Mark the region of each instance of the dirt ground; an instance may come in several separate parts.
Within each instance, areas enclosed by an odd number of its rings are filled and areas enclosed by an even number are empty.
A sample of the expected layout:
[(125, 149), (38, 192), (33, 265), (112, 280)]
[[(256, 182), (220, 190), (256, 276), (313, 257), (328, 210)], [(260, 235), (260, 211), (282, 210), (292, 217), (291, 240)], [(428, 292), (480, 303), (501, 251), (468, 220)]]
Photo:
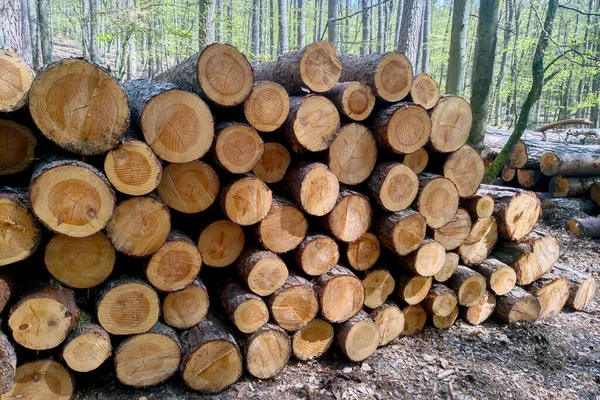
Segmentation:
[[(202, 398), (279, 400), (288, 399), (600, 399), (600, 292), (586, 312), (565, 311), (553, 319), (530, 324), (503, 325), (491, 320), (476, 328), (461, 321), (445, 332), (427, 326), (421, 334), (399, 338), (362, 363), (349, 362), (337, 351), (331, 351), (320, 360), (304, 363), (294, 360), (278, 375), (270, 380), (262, 381), (245, 376), (225, 392), (212, 396), (203, 396), (187, 390), (178, 378), (157, 387), (142, 389), (125, 388), (109, 377), (80, 385), (76, 399), (198, 399)], [(600, 242), (576, 237), (562, 228), (563, 219), (555, 218), (549, 222), (542, 222), (541, 227), (550, 230), (558, 239), (561, 245), (561, 261), (599, 276)]]

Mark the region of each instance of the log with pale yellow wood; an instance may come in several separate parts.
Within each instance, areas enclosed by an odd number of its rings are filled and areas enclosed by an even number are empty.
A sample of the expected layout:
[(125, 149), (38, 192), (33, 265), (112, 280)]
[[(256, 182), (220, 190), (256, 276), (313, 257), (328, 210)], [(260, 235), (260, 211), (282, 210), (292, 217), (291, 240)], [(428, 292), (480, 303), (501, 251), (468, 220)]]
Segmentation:
[(485, 277), (469, 268), (461, 265), (459, 265), (455, 273), (448, 281), (448, 287), (452, 288), (457, 294), (459, 304), (466, 307), (472, 306), (478, 303), (486, 290), (486, 281)]
[(592, 238), (600, 237), (600, 219), (596, 218), (582, 218), (580, 219), (571, 219), (567, 221), (567, 226), (569, 230), (579, 236), (584, 236)]
[(35, 159), (35, 149), (38, 141), (30, 129), (13, 121), (9, 120), (0, 119), (0, 176), (5, 175), (12, 174), (26, 170)]
[(419, 174), (419, 191), (416, 205), (418, 210), (425, 218), (428, 226), (432, 228), (441, 228), (453, 219), (458, 209), (459, 201), (459, 195), (455, 185), (451, 180), (434, 174), (426, 173)]
[(290, 144), (294, 152), (308, 151), (311, 152), (317, 152), (325, 150), (330, 146), (335, 138), (340, 127), (340, 116), (334, 104), (325, 97), (313, 94), (302, 96), (294, 96), (290, 97), (290, 112), (282, 128), (285, 137)]
[(468, 145), (465, 145), (448, 155), (443, 163), (442, 170), (442, 175), (450, 180), (455, 184), (460, 197), (466, 197), (471, 196), (476, 193), (483, 179), (485, 170), (484, 164), (481, 156), (474, 148)]
[(495, 295), (503, 295), (509, 292), (515, 286), (517, 277), (515, 272), (511, 267), (500, 261), (494, 258), (488, 258), (478, 265), (473, 267), (473, 269), (481, 274), (486, 278), (488, 287)]
[(374, 137), (370, 130), (365, 126), (358, 123), (350, 123), (342, 126), (333, 142), (328, 150), (327, 159), (327, 164), (331, 171), (338, 179), (340, 183), (348, 185), (356, 185), (361, 183), (367, 179), (372, 172), (377, 161), (377, 145)]
[(428, 164), (429, 160), (429, 154), (425, 148), (422, 148), (414, 152), (405, 155), (402, 162), (417, 174), (419, 174), (424, 171)]
[(373, 212), (372, 208), (367, 197), (359, 193), (346, 189), (340, 192), (336, 203), (331, 212), (322, 218), (323, 223), (327, 230), (337, 239), (343, 242), (352, 242), (357, 240), (366, 233), (370, 226)]
[(377, 215), (374, 220), (374, 230), (381, 244), (389, 250), (400, 256), (404, 256), (418, 248), (424, 240), (426, 232), (426, 222), (424, 217), (419, 213), (411, 209), (407, 209), (392, 214), (382, 215)]
[(263, 81), (255, 83), (251, 93), (245, 101), (243, 105), (244, 114), (248, 123), (261, 132), (272, 132), (279, 128), (285, 121), (289, 112), (290, 106), (289, 96), (283, 87), (275, 82), (269, 81)]
[(439, 85), (433, 77), (429, 73), (422, 72), (415, 77), (409, 94), (412, 102), (421, 106), (428, 110), (434, 107), (440, 99), (440, 89)]
[(306, 235), (308, 227), (308, 223), (305, 216), (291, 201), (281, 196), (275, 195), (272, 200), (272, 204), (269, 211), (263, 219), (255, 225), (254, 230), (257, 238), (264, 248), (275, 253), (285, 253), (294, 249), (302, 242)]
[(336, 327), (336, 342), (341, 351), (352, 361), (361, 361), (371, 356), (376, 350), (381, 340), (379, 333), (379, 327), (366, 312), (361, 310), (355, 316)]
[(264, 153), (264, 143), (255, 128), (246, 124), (234, 122), (228, 122), (218, 126), (216, 132), (216, 139), (212, 148), (211, 152), (215, 163), (227, 172), (237, 174), (242, 174), (250, 172), (258, 163), (261, 159)]
[(244, 226), (252, 225), (262, 220), (267, 214), (271, 207), (273, 195), (271, 190), (259, 179), (252, 175), (247, 175), (234, 181), (222, 189), (220, 202), (222, 210), (231, 221), (239, 225)]
[(459, 313), (459, 309), (458, 305), (446, 316), (439, 316), (434, 314), (432, 317), (432, 322), (435, 327), (439, 329), (447, 329), (451, 327), (455, 322), (457, 318)]
[(415, 305), (409, 305), (405, 306), (402, 310), (405, 318), (404, 329), (402, 333), (404, 335), (411, 335), (415, 333), (420, 332), (424, 327), (427, 320), (427, 314), (421, 305), (417, 304)]
[(101, 366), (112, 354), (112, 347), (109, 334), (100, 326), (96, 324), (86, 323), (79, 323), (71, 334), (65, 340), (61, 355), (68, 367), (77, 372), (91, 372)]
[(425, 277), (406, 272), (408, 273), (395, 274), (394, 278), (396, 283), (395, 292), (398, 297), (408, 305), (414, 305), (420, 303), (427, 295), (432, 285), (432, 277)]
[(426, 144), (430, 137), (431, 131), (431, 120), (426, 110), (422, 107), (412, 103), (400, 102), (385, 107), (374, 113), (373, 124), (373, 130), (378, 144), (381, 149), (398, 154), (408, 154), (413, 153), (420, 149)]
[(498, 240), (498, 226), (494, 217), (475, 220), (469, 235), (463, 243), (458, 249), (458, 253), (465, 265), (470, 266), (479, 264), (483, 262), (494, 248)]
[(473, 218), (482, 219), (491, 217), (494, 211), (494, 201), (492, 197), (488, 195), (484, 195), (478, 193), (474, 194), (474, 195), (460, 199), (460, 206), (468, 211)]
[(432, 126), (429, 147), (438, 152), (446, 153), (456, 151), (466, 143), (471, 127), (473, 118), (469, 103), (461, 97), (449, 95), (442, 96), (430, 113)]
[(538, 170), (519, 169), (516, 173), (517, 175), (517, 181), (521, 187), (526, 189), (535, 187), (542, 177), (542, 173)]
[(419, 275), (429, 277), (433, 276), (441, 270), (445, 263), (445, 258), (446, 252), (441, 244), (429, 238), (424, 239), (424, 240), (419, 248), (408, 254), (400, 259), (400, 264), (406, 268)]
[(375, 106), (376, 100), (375, 96), (371, 87), (365, 83), (355, 81), (353, 82), (342, 82), (338, 83), (329, 91), (324, 93), (336, 106), (341, 115), (353, 121), (362, 121), (369, 117)]
[(460, 257), (456, 253), (450, 252), (446, 252), (446, 257), (444, 265), (440, 271), (433, 276), (436, 282), (440, 282), (441, 283), (446, 281), (453, 275), (456, 270), (458, 266)]
[(590, 274), (579, 271), (568, 265), (563, 263), (556, 263), (552, 272), (568, 278), (570, 285), (570, 289), (569, 296), (566, 303), (568, 306), (576, 310), (583, 310), (588, 307), (595, 295), (597, 284), (596, 278)]
[(4, 333), (0, 332), (0, 394), (4, 394), (9, 391), (12, 390), (15, 384), (15, 376), (17, 368), (17, 362), (16, 353), (13, 345)]
[(264, 144), (264, 152), (262, 157), (258, 164), (253, 168), (252, 173), (261, 180), (266, 183), (276, 183), (282, 180), (285, 176), (291, 161), (291, 157), (289, 152), (286, 147), (279, 143), (275, 142), (268, 142)]
[(221, 303), (225, 312), (235, 327), (243, 333), (251, 333), (260, 329), (269, 320), (269, 312), (265, 303), (262, 298), (251, 292), (238, 281), (232, 279), (222, 283), (219, 288), (219, 295)]
[(509, 167), (508, 165), (504, 165), (501, 171), (500, 176), (502, 180), (503, 181), (507, 183), (513, 181), (516, 176), (517, 170)]
[(446, 317), (452, 314), (458, 303), (458, 299), (456, 294), (453, 290), (442, 284), (437, 283), (432, 285), (426, 297), (421, 303), (425, 311), (429, 314), (433, 314), (439, 317)]
[(471, 217), (467, 211), (459, 207), (453, 219), (441, 228), (434, 229), (432, 237), (435, 241), (439, 242), (447, 251), (453, 250), (459, 247), (467, 238), (471, 232), (472, 224)]
[(494, 312), (496, 305), (496, 298), (490, 291), (486, 291), (477, 304), (470, 307), (466, 307), (464, 310), (463, 317), (466, 321), (473, 325), (479, 325), (489, 318)]
[(551, 272), (546, 274), (532, 284), (525, 287), (527, 291), (536, 297), (540, 305), (539, 319), (549, 318), (557, 315), (561, 312), (569, 297), (570, 293), (570, 283), (567, 277), (558, 275)]
[(14, 379), (15, 385), (2, 396), (11, 399), (39, 399), (68, 400), (73, 398), (74, 394), (74, 380), (72, 375), (62, 364), (50, 359), (41, 359), (20, 365), (16, 370)]
[(17, 53), (7, 50), (0, 50), (0, 70), (3, 71), (0, 81), (0, 112), (4, 113), (18, 110), (26, 104), (28, 99), (28, 93), (35, 76), (34, 70), (22, 60)]
[(373, 233), (367, 232), (357, 240), (348, 244), (345, 251), (346, 259), (350, 267), (357, 271), (364, 271), (369, 269), (376, 264), (381, 254), (380, 243), (377, 237)]
[(373, 320), (378, 326), (380, 339), (379, 346), (385, 346), (400, 335), (404, 328), (404, 315), (401, 309), (395, 304), (391, 302), (386, 302), (377, 308), (371, 311), (370, 315)]
[(404, 210), (410, 206), (416, 198), (419, 187), (419, 182), (416, 173), (409, 167), (401, 163), (391, 161), (387, 161), (379, 164), (368, 179), (366, 188), (371, 199), (385, 211), (395, 212)]
[(219, 220), (209, 224), (202, 230), (198, 240), (198, 245), (202, 258), (203, 263), (211, 267), (221, 268), (233, 264), (240, 255), (244, 247), (245, 241), (245, 236), (241, 227), (233, 222), (225, 220)]
[(395, 286), (395, 281), (391, 273), (386, 268), (375, 268), (367, 271), (364, 275), (362, 282), (364, 289), (364, 306), (371, 309), (375, 309), (384, 304), (390, 295), (394, 292)]
[(168, 293), (164, 298), (162, 304), (162, 316), (165, 323), (170, 326), (177, 329), (187, 329), (199, 323), (206, 316), (209, 306), (209, 299), (206, 287), (198, 277), (192, 283), (182, 290)]
[(282, 328), (274, 324), (265, 324), (261, 328), (244, 338), (241, 343), (241, 349), (244, 357), (246, 370), (250, 375), (260, 379), (268, 379), (278, 374), (288, 363), (292, 353), (290, 337)]
[(271, 294), (282, 286), (288, 278), (288, 268), (282, 259), (274, 253), (266, 250), (250, 247), (249, 246), (240, 256), (236, 264), (237, 271), (248, 287), (251, 291), (260, 296), (267, 296)]
[(313, 162), (300, 162), (290, 169), (286, 177), (286, 188), (292, 199), (306, 212), (311, 215), (322, 216), (330, 212), (336, 204), (340, 188), (338, 179), (328, 168), (325, 164)]
[(328, 321), (334, 323), (338, 323), (346, 321), (355, 315), (362, 309), (365, 299), (365, 290), (360, 280), (347, 268), (337, 265), (333, 269), (314, 279), (314, 287), (315, 291), (318, 296), (321, 316)]
[(532, 295), (519, 286), (515, 286), (507, 295), (496, 297), (496, 304), (495, 313), (504, 323), (512, 323), (521, 321), (530, 322), (535, 322), (538, 318), (541, 311), (541, 308), (538, 300)]
[(294, 356), (300, 360), (305, 361), (315, 359), (321, 357), (330, 347), (334, 339), (334, 328), (332, 324), (320, 318), (316, 318), (303, 328), (295, 332), (292, 337), (292, 349)]
[[(327, 272), (337, 265), (340, 257), (340, 253), (338, 245), (335, 240), (328, 236), (320, 234), (308, 234), (293, 252), (294, 258), (297, 267), (310, 276), (318, 276)], [(355, 245), (352, 252), (349, 247), (347, 253), (349, 259), (355, 260), (355, 265), (363, 266), (373, 258), (373, 256), (365, 258), (367, 251), (369, 255), (373, 254), (366, 249), (359, 248)]]
[(267, 303), (273, 320), (280, 326), (287, 331), (295, 331), (304, 327), (315, 318), (319, 309), (319, 303), (316, 295), (310, 282), (301, 276), (295, 273), (290, 273), (284, 285), (276, 290), (267, 299)]
[(37, 249), (41, 241), (41, 237), (42, 231), (37, 220), (31, 211), (26, 191), (21, 189), (8, 188), (7, 187), (0, 189), (0, 266), (3, 266), (24, 260), (33, 254)]

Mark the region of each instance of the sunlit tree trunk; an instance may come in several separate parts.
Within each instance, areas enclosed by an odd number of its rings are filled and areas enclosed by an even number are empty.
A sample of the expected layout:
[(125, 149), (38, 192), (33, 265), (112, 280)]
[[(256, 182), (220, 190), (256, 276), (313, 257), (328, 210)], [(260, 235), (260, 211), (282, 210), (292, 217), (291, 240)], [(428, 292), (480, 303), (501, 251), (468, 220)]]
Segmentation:
[(279, 10), (279, 20), (278, 53), (279, 55), (283, 54), (289, 51), (288, 21), (287, 10), (287, 0), (278, 0)]
[(338, 4), (339, 0), (328, 0), (328, 39), (336, 48), (339, 44), (339, 25), (338, 21), (332, 21), (338, 18)]
[(306, 26), (305, 17), (306, 13), (305, 8), (305, 0), (298, 0), (298, 16), (297, 39), (297, 48), (301, 48), (305, 47), (306, 41)]
[(494, 125), (498, 127), (501, 123), (502, 95), (502, 91), (505, 68), (508, 54), (508, 49), (511, 38), (514, 9), (514, 0), (506, 0), (505, 27), (503, 31), (504, 36), (503, 41), (502, 55), (499, 69), (499, 73), (496, 81), (495, 90), (495, 97), (496, 97), (494, 118)]
[(417, 60), (419, 52), (419, 47), (423, 14), (425, 6), (425, 0), (405, 0), (404, 3), (402, 15), (402, 20), (400, 30), (398, 50), (404, 53), (411, 62), (413, 66), (417, 64)]
[[(464, 86), (465, 73), (466, 45), (468, 26), (468, 18), (469, 0), (454, 0), (453, 4), (452, 19), (452, 27), (450, 43), (448, 67), (446, 86), (446, 93), (460, 95)], [(496, 15), (498, 14), (496, 9)]]
[(431, 14), (432, 0), (426, 0), (424, 15), (423, 30), (422, 58), (422, 66), (421, 68), (422, 72), (429, 73), (429, 52), (430, 44), (431, 22)]
[[(52, 62), (52, 38), (50, 22), (50, 13), (49, 4), (50, 0), (38, 0), (38, 10), (39, 24), (41, 47), (42, 57), (42, 61), (44, 65), (48, 64)], [(13, 3), (17, 5), (17, 2)]]

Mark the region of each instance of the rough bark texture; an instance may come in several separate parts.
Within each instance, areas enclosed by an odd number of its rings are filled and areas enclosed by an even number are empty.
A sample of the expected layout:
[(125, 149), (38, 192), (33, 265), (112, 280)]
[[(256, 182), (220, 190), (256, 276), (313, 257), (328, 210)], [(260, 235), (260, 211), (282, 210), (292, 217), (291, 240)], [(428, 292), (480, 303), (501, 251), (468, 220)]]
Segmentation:
[(541, 310), (540, 305), (537, 299), (522, 288), (517, 286), (505, 296), (500, 296), (496, 298), (497, 303), (496, 304), (495, 313), (504, 323), (512, 323), (521, 321), (530, 322), (535, 322), (538, 318)]
[(0, 394), (4, 394), (13, 388), (15, 382), (14, 382), (17, 366), (17, 360), (15, 350), (8, 338), (4, 333), (0, 332)]
[(590, 274), (581, 272), (566, 264), (562, 263), (556, 263), (552, 272), (558, 275), (566, 277), (569, 280), (570, 286), (569, 296), (566, 303), (570, 307), (576, 310), (584, 310), (588, 307), (595, 295), (597, 284), (596, 278)]
[(374, 230), (381, 243), (384, 247), (400, 256), (404, 256), (418, 248), (425, 238), (426, 228), (425, 218), (419, 213), (411, 209), (408, 209), (391, 214), (378, 216), (374, 219)]

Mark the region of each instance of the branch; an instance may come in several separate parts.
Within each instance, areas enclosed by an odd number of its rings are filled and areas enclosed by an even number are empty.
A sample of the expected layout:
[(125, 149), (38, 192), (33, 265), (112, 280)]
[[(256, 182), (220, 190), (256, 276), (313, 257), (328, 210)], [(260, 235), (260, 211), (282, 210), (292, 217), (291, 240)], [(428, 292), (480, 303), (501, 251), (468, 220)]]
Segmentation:
[(591, 13), (585, 12), (575, 8), (564, 5), (560, 5), (557, 7), (573, 11), (579, 14), (587, 16), (593, 16), (600, 17), (600, 13)]
[(393, 0), (383, 0), (383, 1), (360, 10), (351, 14), (346, 15), (342, 17), (331, 19), (327, 21), (320, 39), (323, 40), (326, 32), (330, 23), (333, 22), (341, 21), (355, 16), (371, 9), (392, 1)]
[(593, 122), (586, 118), (576, 118), (574, 119), (568, 119), (559, 121), (549, 124), (543, 126), (536, 129), (534, 130), (537, 132), (543, 132), (554, 128), (559, 126), (570, 125), (593, 125)]

